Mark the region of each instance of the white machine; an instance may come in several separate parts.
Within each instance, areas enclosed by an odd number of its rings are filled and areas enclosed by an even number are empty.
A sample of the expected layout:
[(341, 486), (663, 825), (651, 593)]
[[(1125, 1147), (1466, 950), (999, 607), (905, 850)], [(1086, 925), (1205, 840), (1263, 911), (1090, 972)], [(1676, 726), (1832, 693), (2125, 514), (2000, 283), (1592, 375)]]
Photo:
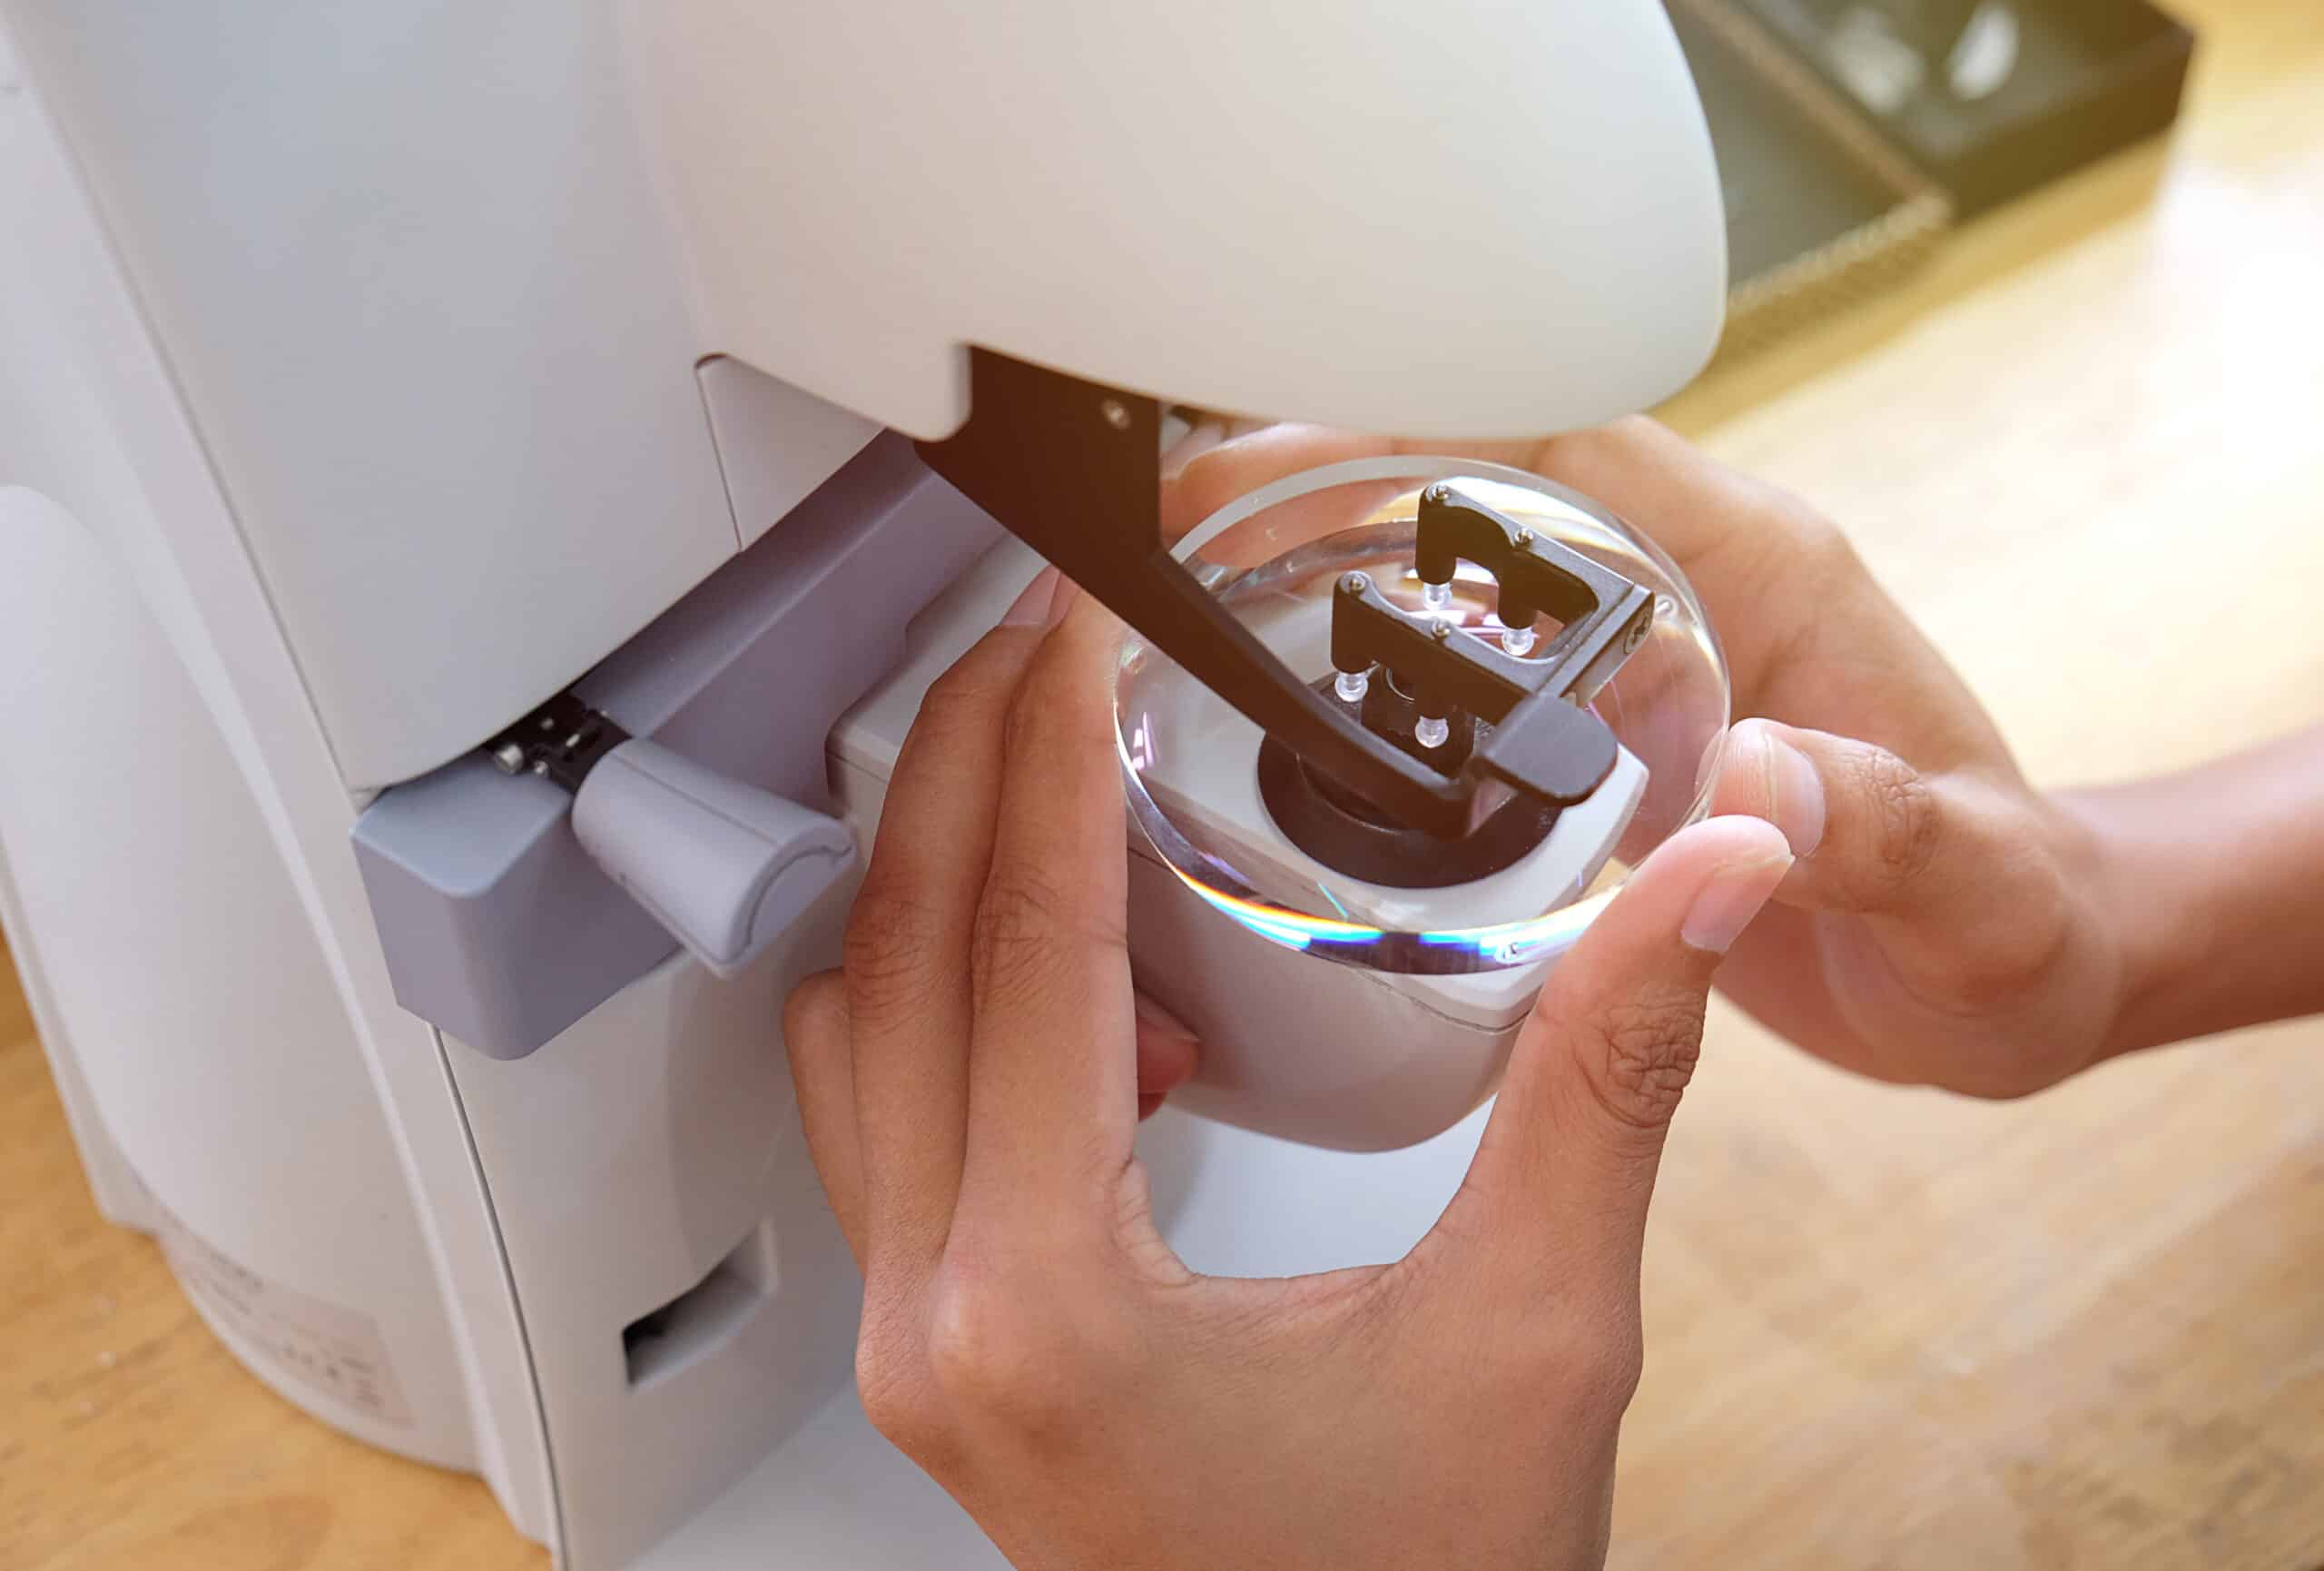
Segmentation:
[[(366, 1441), (486, 1477), (515, 1524), (573, 1570), (997, 1564), (967, 1518), (864, 1425), (849, 1383), (857, 1285), (803, 1147), (779, 1040), (779, 1002), (797, 977), (830, 964), (885, 775), (925, 686), (997, 616), (1047, 548), (1088, 584), (1111, 559), (1058, 529), (1151, 534), (1162, 401), (1434, 437), (1541, 433), (1639, 409), (1691, 377), (1717, 337), (1725, 278), (1718, 185), (1691, 82), (1655, 0), (1446, 0), (1384, 8), (1301, 0), (753, 3), (750, 0), (513, 0), (418, 8), (348, 0), (0, 0), (0, 910), (100, 1205), (154, 1236), (216, 1335), (287, 1399)], [(1167, 1230), (1197, 1269), (1278, 1273), (1394, 1256), (1426, 1227), (1459, 1177), (1529, 973), (1505, 973), (1474, 1020), (1353, 968), (1262, 941), (1140, 842), (1139, 973), (1215, 1041), (1203, 1082), (1142, 1136)], [(1178, 660), (1201, 641), (1147, 615), (1132, 568), (1102, 592)], [(1315, 745), (1394, 774), (1359, 727), (1324, 716)], [(1237, 1024), (1295, 1003), (1333, 1027), (1278, 1039)]]

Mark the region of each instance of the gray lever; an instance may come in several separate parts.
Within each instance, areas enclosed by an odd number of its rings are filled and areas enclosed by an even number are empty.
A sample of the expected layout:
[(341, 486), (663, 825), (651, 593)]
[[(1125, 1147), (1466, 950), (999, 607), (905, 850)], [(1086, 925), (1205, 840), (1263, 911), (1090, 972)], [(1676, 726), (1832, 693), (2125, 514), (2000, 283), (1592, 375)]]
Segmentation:
[(734, 976), (850, 868), (856, 855), (852, 835), (839, 821), (709, 769), (646, 738), (631, 738), (608, 752), (590, 768), (575, 795), (570, 822), (582, 845), (599, 866), (712, 971), (722, 977)]

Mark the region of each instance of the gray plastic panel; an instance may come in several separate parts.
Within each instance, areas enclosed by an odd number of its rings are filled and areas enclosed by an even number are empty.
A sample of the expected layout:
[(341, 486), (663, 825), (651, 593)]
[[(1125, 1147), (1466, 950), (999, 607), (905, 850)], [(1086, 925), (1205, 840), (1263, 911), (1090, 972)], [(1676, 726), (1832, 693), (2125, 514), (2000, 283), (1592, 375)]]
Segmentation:
[[(901, 437), (881, 435), (775, 527), (576, 683), (576, 692), (635, 736), (650, 736), (704, 766), (822, 812), (829, 808), (824, 742), (832, 723), (897, 661), (910, 617), (1000, 536), (998, 525), (922, 465)], [(570, 797), (545, 780), (503, 775), (478, 754), (383, 793), (356, 824), (353, 840), (399, 1003), (478, 1049), (500, 1059), (528, 1054), (675, 950), (667, 931), (597, 869), (570, 829)]]

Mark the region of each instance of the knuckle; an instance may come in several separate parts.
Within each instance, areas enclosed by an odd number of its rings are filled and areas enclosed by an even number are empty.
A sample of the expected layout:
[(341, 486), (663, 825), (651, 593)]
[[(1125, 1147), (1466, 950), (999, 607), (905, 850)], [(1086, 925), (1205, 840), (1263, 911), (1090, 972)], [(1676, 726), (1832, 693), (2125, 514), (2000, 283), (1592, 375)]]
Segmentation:
[(1694, 1072), (1699, 1054), (1705, 1007), (1703, 996), (1686, 988), (1658, 987), (1627, 998), (1603, 1010), (1593, 1024), (1601, 1052), (1589, 1078), (1606, 1112), (1619, 1123), (1644, 1133), (1659, 1134), (1671, 1118)]
[(2071, 937), (2063, 914), (2024, 913), (2030, 920), (2013, 920), (2011, 942), (1982, 944), (1952, 957), (1944, 983), (1954, 1013), (1972, 1022), (2012, 1017), (2050, 988)]
[(1020, 668), (1019, 652), (989, 638), (973, 647), (931, 683), (924, 692), (901, 749), (896, 771), (902, 774), (912, 762), (921, 764), (988, 747), (998, 731), (1018, 682)]
[(905, 881), (876, 865), (854, 901), (842, 937), (842, 972), (848, 1003), (863, 1013), (911, 1002), (925, 987), (941, 934), (927, 904), (901, 886)]
[[(1738, 547), (1737, 564), (1747, 577), (1768, 588), (1781, 586), (1787, 598), (1795, 601), (1846, 597), (1851, 588), (1869, 578), (1867, 570), (1846, 531), (1800, 499), (1769, 484), (1738, 478), (1740, 509), (1748, 526), (1728, 537)], [(1814, 621), (1803, 618), (1797, 636), (1804, 637)]]
[(2070, 974), (2079, 960), (2078, 939), (2102, 925), (2089, 895), (2077, 888), (2054, 855), (2043, 848), (2034, 834), (2012, 821), (1988, 831), (1994, 845), (2009, 848), (1996, 888), (1996, 905), (2006, 912), (2006, 920), (1975, 927), (1947, 951), (1944, 974), (1929, 979), (1969, 1022), (2019, 1016), (2030, 1001), (2059, 1000), (2074, 1008), (2085, 995), (2080, 989), (2060, 987), (2060, 979)]
[(1001, 1001), (1043, 996), (1065, 977), (1084, 938), (1105, 936), (1094, 932), (1092, 914), (1044, 868), (1021, 861), (994, 866), (979, 907), (970, 935), (971, 970), (980, 998)]
[(1001, 662), (984, 657), (986, 646), (979, 645), (953, 664), (926, 689), (912, 727), (912, 735), (950, 736), (970, 728), (990, 726), (1015, 685), (1013, 667), (1004, 669)]
[(981, 646), (952, 666), (926, 689), (901, 747), (896, 767), (897, 774), (980, 750), (997, 735), (1012, 684), (995, 658), (980, 658)]
[(931, 1384), (947, 1404), (987, 1425), (999, 1424), (1025, 1436), (1054, 1430), (1067, 1418), (1078, 1390), (1088, 1388), (1088, 1370), (1076, 1340), (1061, 1321), (1040, 1308), (1050, 1296), (1000, 1277), (949, 1270), (939, 1277), (931, 1295), (927, 1354)]
[(1055, 644), (1046, 644), (1034, 658), (1026, 679), (1009, 698), (1001, 722), (1004, 752), (1010, 760), (1045, 756), (1058, 745), (1065, 716), (1059, 688), (1059, 669)]
[(1942, 829), (1942, 810), (1935, 789), (1920, 773), (1899, 756), (1884, 749), (1872, 749), (1858, 757), (1856, 784), (1866, 807), (1870, 833), (1866, 842), (1875, 872), (1883, 884), (1890, 887), (1909, 883), (1926, 871), (1936, 853)]
[(1778, 542), (1790, 569), (1807, 572), (1814, 583), (1824, 586), (1865, 575), (1863, 562), (1846, 531), (1814, 508), (1788, 493), (1768, 488), (1761, 503), (1769, 515), (1769, 536)]
[(1643, 1372), (1643, 1339), (1634, 1316), (1628, 1316), (1620, 1325), (1601, 1327), (1592, 1335), (1569, 1349), (1562, 1362), (1563, 1382), (1569, 1404), (1579, 1412), (1610, 1420), (1627, 1409), (1634, 1397)]
[(1117, 637), (1078, 637), (1070, 621), (1041, 644), (1008, 705), (1002, 723), (1005, 753), (1010, 759), (1048, 758), (1082, 750), (1110, 748), (1113, 724), (1112, 692), (1107, 660), (1100, 656), (1118, 648)]
[(1585, 1424), (1611, 1423), (1631, 1402), (1643, 1371), (1643, 1338), (1634, 1299), (1625, 1304), (1617, 1295), (1595, 1294), (1567, 1300), (1560, 1313), (1532, 1316), (1508, 1331), (1502, 1343), (1517, 1378), (1505, 1385), (1537, 1412), (1542, 1395), (1551, 1396), (1558, 1411)]
[[(1762, 481), (1738, 475), (1728, 478), (1737, 525), (1723, 535), (1721, 549), (1732, 554), (1719, 566), (1723, 576), (1760, 593), (1773, 610), (1846, 598), (1869, 576), (1846, 531), (1793, 494)], [(1818, 618), (1801, 616), (1787, 619), (1787, 644), (1797, 644), (1812, 636)]]
[(1049, 727), (1049, 709), (1045, 698), (1044, 664), (1038, 657), (1030, 677), (1009, 700), (1002, 721), (1004, 756), (1014, 761), (1040, 754)]
[(859, 1332), (855, 1360), (855, 1375), (859, 1398), (868, 1420), (879, 1433), (915, 1459), (927, 1460), (947, 1446), (949, 1426), (913, 1329), (902, 1316), (881, 1310), (874, 1303), (867, 1303)]

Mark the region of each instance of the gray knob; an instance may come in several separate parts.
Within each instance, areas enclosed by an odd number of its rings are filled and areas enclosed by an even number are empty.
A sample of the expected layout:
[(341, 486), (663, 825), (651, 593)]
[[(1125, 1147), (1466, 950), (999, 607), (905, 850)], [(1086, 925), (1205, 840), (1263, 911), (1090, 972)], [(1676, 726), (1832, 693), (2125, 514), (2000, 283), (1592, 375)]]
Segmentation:
[(736, 974), (848, 870), (856, 856), (852, 836), (840, 821), (707, 768), (646, 738), (632, 738), (605, 756), (584, 779), (573, 803), (572, 824), (578, 839), (598, 865), (711, 970), (724, 978)]

